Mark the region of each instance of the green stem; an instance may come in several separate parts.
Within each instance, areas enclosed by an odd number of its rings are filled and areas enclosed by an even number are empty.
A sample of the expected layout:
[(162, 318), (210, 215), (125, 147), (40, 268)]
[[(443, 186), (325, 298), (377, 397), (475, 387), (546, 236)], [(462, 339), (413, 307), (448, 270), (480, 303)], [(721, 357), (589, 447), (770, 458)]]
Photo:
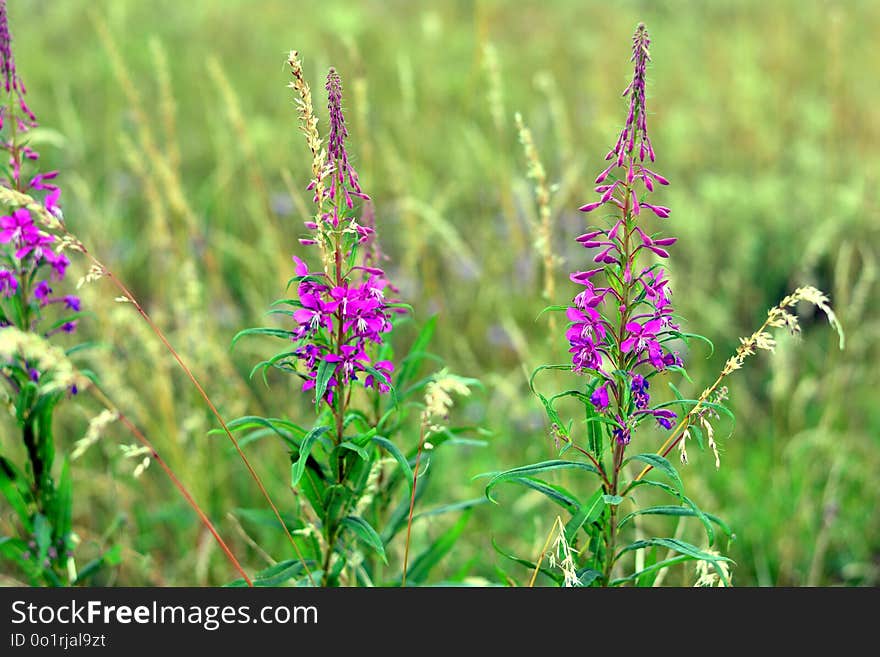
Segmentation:
[[(625, 428), (628, 422), (628, 403), (625, 403), (624, 386), (628, 385), (626, 373), (628, 359), (620, 347), (626, 337), (626, 328), (630, 315), (630, 300), (633, 281), (634, 257), (630, 247), (631, 237), (633, 231), (631, 218), (631, 188), (627, 183), (624, 187), (625, 196), (622, 217), (623, 227), (620, 251), (622, 255), (621, 298), (618, 330), (615, 368), (617, 384), (614, 394), (617, 415)], [(609, 525), (606, 535), (606, 545), (604, 569), (604, 585), (609, 586), (614, 563), (617, 538), (617, 504), (612, 504), (608, 516)], [(618, 492), (625, 445), (617, 442), (612, 434), (611, 439), (614, 443), (612, 466), (612, 476), (610, 488), (606, 487), (610, 495), (617, 496)], [(629, 156), (628, 168), (632, 166), (632, 157)], [(626, 276), (628, 268), (630, 274), (628, 281)]]

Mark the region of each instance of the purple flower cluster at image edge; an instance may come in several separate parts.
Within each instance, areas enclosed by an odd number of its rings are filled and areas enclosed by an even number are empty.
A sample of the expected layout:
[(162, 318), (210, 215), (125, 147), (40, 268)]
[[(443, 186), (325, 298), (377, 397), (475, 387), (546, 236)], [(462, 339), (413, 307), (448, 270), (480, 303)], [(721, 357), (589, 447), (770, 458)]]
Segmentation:
[[(0, 253), (0, 297), (7, 298), (19, 292), (25, 282), (28, 290), (28, 298), (22, 300), (25, 305), (35, 301), (41, 307), (58, 303), (75, 312), (80, 310), (80, 300), (73, 296), (53, 296), (50, 281), (58, 282), (63, 279), (70, 262), (66, 255), (55, 251), (56, 237), (39, 229), (30, 211), (26, 208), (17, 208), (9, 215), (0, 217), (0, 244), (7, 245), (7, 253)], [(21, 143), (21, 136), (38, 125), (35, 115), (28, 106), (25, 98), (26, 88), (17, 73), (12, 48), (5, 0), (0, 0), (0, 74), (11, 105), (0, 106), (0, 149), (8, 153), (9, 174), (0, 184), (40, 199), (44, 209), (59, 219), (63, 219), (59, 203), (61, 190), (55, 183), (58, 171), (37, 172), (30, 176), (23, 176), (22, 165), (25, 161), (36, 162), (40, 155), (30, 146)], [(73, 332), (76, 327), (76, 322), (66, 322), (52, 332)], [(48, 266), (48, 277), (38, 281), (38, 276)]]
[[(669, 218), (670, 208), (645, 201), (647, 195), (655, 190), (655, 185), (669, 185), (668, 179), (646, 166), (646, 158), (652, 163), (656, 157), (648, 133), (645, 97), (645, 75), (650, 39), (643, 25), (639, 25), (633, 38), (634, 77), (622, 94), (629, 97), (629, 110), (625, 125), (616, 142), (605, 158), (611, 164), (597, 176), (595, 191), (600, 198), (581, 207), (581, 211), (590, 212), (607, 205), (617, 208), (631, 219), (620, 216), (609, 230), (596, 229), (575, 238), (584, 248), (598, 250), (593, 260), (599, 267), (573, 273), (570, 279), (585, 288), (577, 294), (566, 314), (571, 323), (566, 333), (574, 371), (593, 373), (599, 380), (589, 399), (599, 413), (610, 413), (612, 399), (623, 400), (625, 391), (618, 389), (626, 384), (634, 409), (628, 421), (616, 413), (614, 437), (621, 444), (629, 443), (633, 427), (647, 415), (653, 416), (661, 427), (671, 429), (676, 416), (671, 410), (650, 407), (649, 379), (652, 373), (682, 364), (679, 355), (666, 347), (663, 340), (679, 329), (672, 319), (671, 291), (662, 266), (652, 264), (634, 272), (638, 255), (650, 252), (662, 259), (670, 257), (667, 248), (677, 240), (673, 237), (657, 238), (649, 235), (634, 223), (645, 208), (661, 219)], [(621, 283), (616, 287), (630, 291), (622, 295), (610, 285), (602, 286), (600, 274), (616, 277)], [(626, 366), (627, 378), (615, 377), (615, 357)], [(616, 326), (606, 318), (616, 308), (621, 320)]]
[[(328, 231), (353, 233), (359, 246), (364, 247), (367, 259), (347, 272), (338, 264), (332, 272), (312, 272), (302, 260), (295, 256), (296, 274), (301, 279), (298, 285), (298, 297), (302, 307), (293, 312), (293, 318), (297, 323), (293, 338), (297, 345), (295, 353), (308, 370), (302, 391), (315, 390), (319, 369), (332, 367), (323, 398), (332, 406), (336, 390), (347, 385), (364, 374), (363, 385), (384, 393), (389, 391), (394, 364), (386, 360), (373, 361), (370, 352), (383, 343), (383, 334), (391, 330), (390, 314), (394, 312), (385, 296), (385, 288), (392, 289), (382, 269), (374, 266), (372, 261), (381, 251), (371, 247), (375, 236), (371, 218), (362, 225), (346, 214), (354, 209), (354, 197), (369, 201), (369, 197), (361, 189), (357, 174), (349, 159), (345, 144), (348, 134), (342, 110), (342, 85), (338, 74), (331, 68), (327, 81), (330, 128), (328, 143), (328, 184), (324, 189), (324, 199), (314, 198), (316, 203), (326, 202), (330, 209), (320, 217)], [(336, 243), (335, 263), (348, 260), (340, 243)], [(306, 228), (314, 231), (320, 228), (315, 221), (306, 221)], [(300, 239), (304, 245), (317, 244), (317, 239)], [(314, 180), (308, 189), (317, 189)]]

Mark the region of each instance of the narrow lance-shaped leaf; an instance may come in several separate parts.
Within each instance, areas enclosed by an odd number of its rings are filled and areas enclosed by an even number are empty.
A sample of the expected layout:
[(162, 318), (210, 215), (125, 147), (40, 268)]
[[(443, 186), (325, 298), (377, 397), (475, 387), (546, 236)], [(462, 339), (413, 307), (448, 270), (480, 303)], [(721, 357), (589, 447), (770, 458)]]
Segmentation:
[(299, 455), (297, 459), (291, 466), (291, 488), (296, 487), (302, 476), (306, 465), (306, 461), (314, 444), (318, 438), (330, 429), (326, 425), (312, 429), (303, 439), (299, 448)]
[(600, 472), (591, 464), (577, 461), (572, 461), (556, 459), (535, 464), (515, 468), (501, 473), (495, 474), (486, 486), (485, 493), (488, 499), (493, 502), (497, 502), (491, 495), (492, 489), (499, 484), (508, 480), (559, 470), (568, 469), (578, 469), (597, 474)]

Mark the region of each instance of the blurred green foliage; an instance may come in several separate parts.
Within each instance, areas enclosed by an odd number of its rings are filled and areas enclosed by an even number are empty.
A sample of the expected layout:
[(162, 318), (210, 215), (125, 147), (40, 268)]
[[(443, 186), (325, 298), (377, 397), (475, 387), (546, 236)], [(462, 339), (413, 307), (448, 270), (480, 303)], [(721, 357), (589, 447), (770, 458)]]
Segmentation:
[[(422, 507), (481, 495), (473, 474), (545, 459), (555, 452), (539, 404), (529, 396), (526, 373), (541, 363), (567, 361), (566, 342), (538, 313), (548, 303), (567, 303), (574, 290), (566, 272), (585, 267), (589, 256), (572, 241), (586, 223), (575, 208), (593, 198), (592, 181), (626, 114), (619, 95), (630, 76), (629, 38), (638, 20), (646, 22), (653, 40), (648, 94), (657, 167), (672, 183), (657, 200), (674, 210), (663, 231), (679, 236), (670, 265), (675, 301), (689, 328), (715, 340), (714, 356), (697, 344), (686, 356), (693, 383), (674, 381), (697, 395), (772, 304), (793, 288), (809, 282), (828, 293), (849, 337), (844, 353), (822, 317), (802, 316), (803, 341), (781, 339), (775, 356), (759, 355), (731, 379), (730, 406), (739, 418), (715, 471), (712, 456), (691, 451), (691, 464), (681, 469), (692, 497), (735, 530), (733, 582), (740, 585), (880, 584), (880, 517), (877, 513), (880, 440), (877, 258), (880, 254), (877, 62), (880, 44), (868, 27), (880, 22), (880, 5), (871, 1), (552, 2), (354, 2), (69, 0), (9, 4), (16, 60), (43, 129), (39, 146), (48, 166), (60, 168), (67, 225), (138, 294), (200, 376), (227, 419), (251, 412), (309, 421), (309, 405), (284, 377), (248, 381), (250, 365), (270, 353), (269, 344), (227, 348), (236, 331), (255, 324), (292, 274), (291, 253), (301, 254), (302, 212), (284, 177), (304, 196), (311, 160), (297, 127), (284, 59), (289, 48), (300, 50), (323, 119), (323, 76), (331, 64), (343, 74), (353, 154), (365, 189), (375, 200), (380, 237), (392, 258), (387, 269), (420, 320), (439, 314), (434, 347), (458, 374), (481, 378), (488, 388), (456, 413), (492, 428), (490, 442), (433, 465), (442, 481)], [(104, 345), (91, 359), (112, 398), (144, 429), (251, 568), (266, 566), (252, 540), (279, 561), (288, 557), (281, 532), (249, 521), (237, 509), (262, 507), (258, 492), (224, 438), (211, 435), (212, 419), (167, 355), (105, 280), (84, 288), (87, 305), (97, 316), (82, 327)], [(192, 513), (156, 467), (135, 480), (117, 445), (134, 440), (115, 424), (101, 443), (73, 465), (75, 522), (85, 556), (111, 541), (123, 544), (122, 564), (107, 584), (199, 584), (231, 581), (231, 571)], [(445, 563), (445, 578), (499, 580), (492, 538), (511, 553), (538, 555), (555, 517), (543, 498), (501, 490), (500, 506), (482, 505)], [(521, 111), (553, 183), (554, 245), (563, 259), (554, 300), (541, 299), (541, 263), (530, 227), (536, 212), (513, 117)], [(258, 470), (280, 506), (293, 510), (284, 452), (270, 444), (249, 446)], [(56, 434), (68, 450), (100, 406), (69, 409)], [(127, 90), (100, 35), (104, 24), (132, 84)], [(453, 521), (440, 519), (424, 531), (436, 538)], [(694, 572), (671, 575), (667, 583), (693, 583)], [(167, 54), (168, 94), (157, 49)], [(643, 433), (642, 452), (663, 440)], [(504, 566), (519, 585), (529, 576)]]

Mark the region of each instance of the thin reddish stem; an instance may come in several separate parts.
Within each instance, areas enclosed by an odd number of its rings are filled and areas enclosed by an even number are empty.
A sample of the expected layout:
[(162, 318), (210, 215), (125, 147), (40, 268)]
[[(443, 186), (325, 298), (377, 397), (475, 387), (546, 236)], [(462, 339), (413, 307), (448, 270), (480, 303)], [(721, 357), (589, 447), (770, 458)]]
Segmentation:
[(306, 561), (268, 492), (228, 426), (204, 389), (195, 376), (161, 330), (153, 321), (126, 286), (105, 266), (92, 255), (84, 250), (85, 254), (93, 261), (134, 306), (137, 311), (171, 354), (198, 391), (200, 395), (220, 424), (225, 433), (234, 446), (239, 456), (281, 525), (298, 558), (302, 563), (310, 582), (314, 587), (315, 583)]
[(135, 437), (140, 443), (150, 450), (150, 457), (158, 463), (180, 493), (195, 512), (223, 551), (227, 558), (244, 579), (248, 586), (254, 586), (252, 581), (210, 520), (169, 466), (160, 456), (154, 446), (129, 418), (122, 413), (109, 399), (101, 389), (93, 385), (92, 391), (106, 407), (116, 413), (118, 419)]
[(408, 517), (404, 559), (402, 575), (401, 587), (405, 587), (407, 574), (409, 553), (411, 537), (411, 532), (417, 488), (417, 481), (421, 458), (426, 436), (425, 427), (425, 423), (423, 420), (413, 475), (412, 490)]

